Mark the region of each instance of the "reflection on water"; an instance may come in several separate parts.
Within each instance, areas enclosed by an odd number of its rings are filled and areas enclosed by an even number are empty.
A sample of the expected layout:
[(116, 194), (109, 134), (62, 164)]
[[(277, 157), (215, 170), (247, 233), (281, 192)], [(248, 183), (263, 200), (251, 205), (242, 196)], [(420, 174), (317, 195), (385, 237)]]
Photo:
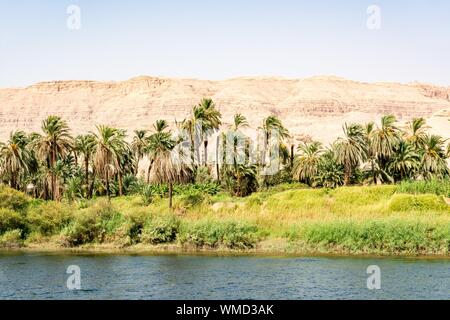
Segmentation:
[[(167, 256), (50, 255), (40, 254), (0, 254), (0, 299), (450, 299), (450, 260), (343, 258), (299, 258)], [(366, 268), (370, 265), (378, 265), (381, 269), (381, 290), (368, 290)], [(68, 277), (66, 270), (69, 265), (78, 265), (81, 271), (81, 290), (68, 290), (66, 284)]]

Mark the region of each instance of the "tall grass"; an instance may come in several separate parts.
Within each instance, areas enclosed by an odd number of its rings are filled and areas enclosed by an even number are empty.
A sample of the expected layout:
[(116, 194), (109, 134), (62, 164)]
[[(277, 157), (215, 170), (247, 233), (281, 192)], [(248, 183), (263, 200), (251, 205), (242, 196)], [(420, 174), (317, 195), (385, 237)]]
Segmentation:
[(435, 180), (413, 181), (404, 181), (400, 184), (398, 188), (398, 192), (402, 193), (417, 194), (432, 194), (441, 195), (450, 198), (450, 179), (445, 179), (441, 180), (433, 179)]
[(109, 201), (103, 197), (76, 204), (29, 201), (28, 196), (6, 189), (2, 190), (4, 202), (0, 204), (0, 246), (10, 246), (23, 243), (49, 242), (65, 246), (75, 246), (106, 243), (122, 246), (127, 246), (141, 243), (148, 245), (172, 244), (194, 248), (226, 248), (243, 250), (253, 248), (259, 244), (282, 240), (288, 246), (301, 246), (319, 251), (334, 251), (350, 253), (402, 253), (415, 254), (419, 253), (448, 254), (450, 239), (450, 207), (441, 195), (443, 188), (441, 183), (431, 183), (432, 187), (414, 188), (422, 191), (403, 193), (413, 187), (397, 186), (345, 187), (334, 189), (310, 189), (298, 184), (291, 189), (285, 187), (252, 194), (245, 198), (235, 198), (223, 193), (205, 196), (201, 191), (191, 189), (175, 197), (174, 211), (168, 209), (166, 200), (157, 196), (148, 202), (139, 195), (114, 198)]

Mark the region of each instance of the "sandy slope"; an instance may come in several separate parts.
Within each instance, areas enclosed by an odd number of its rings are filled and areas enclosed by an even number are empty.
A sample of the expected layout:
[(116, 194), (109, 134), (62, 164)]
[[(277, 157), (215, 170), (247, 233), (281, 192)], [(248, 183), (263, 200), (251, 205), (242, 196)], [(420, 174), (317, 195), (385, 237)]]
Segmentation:
[(305, 79), (261, 78), (239, 78), (222, 81), (208, 81), (188, 79), (174, 79), (147, 77), (139, 77), (120, 82), (62, 81), (39, 83), (26, 88), (0, 89), (0, 139), (5, 140), (11, 130), (20, 128), (30, 131), (39, 130), (41, 120), (51, 114), (57, 114), (68, 120), (75, 133), (92, 130), (95, 124), (108, 124), (131, 130), (139, 128), (149, 128), (156, 119), (164, 118), (170, 121), (181, 120), (189, 114), (190, 108), (203, 97), (210, 97), (214, 99), (224, 117), (225, 122), (230, 122), (236, 111), (247, 116), (251, 125), (256, 128), (263, 118), (272, 113), (277, 114), (297, 137), (308, 135), (316, 137), (328, 143), (340, 133), (343, 121), (366, 121), (378, 119), (381, 114), (394, 113), (402, 122), (417, 116), (427, 117), (435, 132), (450, 138), (450, 88), (416, 83), (409, 84), (389, 83), (362, 83), (335, 77), (314, 77)]

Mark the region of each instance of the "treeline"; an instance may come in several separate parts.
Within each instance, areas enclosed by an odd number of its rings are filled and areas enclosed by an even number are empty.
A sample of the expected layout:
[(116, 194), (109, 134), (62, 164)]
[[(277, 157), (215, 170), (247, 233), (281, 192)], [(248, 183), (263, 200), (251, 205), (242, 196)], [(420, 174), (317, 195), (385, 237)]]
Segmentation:
[[(450, 146), (444, 138), (429, 133), (424, 118), (413, 119), (402, 129), (392, 115), (382, 117), (380, 123), (348, 124), (343, 125), (343, 136), (327, 147), (316, 141), (306, 140), (294, 144), (288, 130), (276, 116), (270, 116), (264, 119), (259, 129), (263, 134), (263, 146), (258, 146), (256, 158), (252, 154), (252, 140), (242, 132), (249, 126), (246, 117), (236, 113), (231, 126), (222, 130), (222, 116), (211, 99), (203, 99), (198, 105), (194, 106), (190, 117), (176, 124), (176, 130), (170, 129), (166, 120), (158, 120), (150, 130), (135, 130), (129, 138), (126, 131), (101, 124), (92, 132), (73, 137), (66, 121), (57, 116), (50, 116), (44, 120), (39, 133), (12, 132), (8, 141), (0, 144), (0, 183), (47, 200), (90, 198), (96, 196), (119, 196), (135, 192), (152, 193), (149, 186), (166, 185), (171, 207), (174, 185), (190, 183), (219, 185), (235, 196), (245, 196), (257, 190), (281, 183), (299, 181), (314, 187), (325, 187), (332, 188), (342, 185), (392, 183), (404, 180), (421, 179), (443, 179), (449, 177), (450, 171), (447, 160), (450, 156)], [(208, 158), (212, 134), (218, 134), (215, 144), (215, 159), (211, 163)], [(139, 176), (139, 165), (145, 157), (149, 164), (144, 176)], [(277, 171), (267, 174), (267, 170), (276, 157)]]

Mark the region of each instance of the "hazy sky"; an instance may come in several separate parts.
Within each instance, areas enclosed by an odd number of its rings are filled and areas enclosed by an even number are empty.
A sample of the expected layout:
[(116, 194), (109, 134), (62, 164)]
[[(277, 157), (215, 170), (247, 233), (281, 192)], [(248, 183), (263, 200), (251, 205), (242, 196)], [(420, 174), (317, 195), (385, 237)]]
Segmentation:
[[(404, 82), (419, 81), (450, 85), (450, 1), (446, 0), (348, 0), (344, 1), (326, 0), (223, 0), (219, 1), (181, 0), (71, 0), (0, 0), (0, 87), (25, 86), (38, 81), (75, 79), (122, 80), (141, 75), (212, 79), (262, 75), (301, 78), (316, 75), (335, 75), (362, 81), (397, 81)], [(67, 7), (73, 4), (81, 8), (81, 30), (70, 30), (67, 26)], [(369, 5), (378, 5), (381, 10), (381, 30), (370, 30), (367, 26)]]

